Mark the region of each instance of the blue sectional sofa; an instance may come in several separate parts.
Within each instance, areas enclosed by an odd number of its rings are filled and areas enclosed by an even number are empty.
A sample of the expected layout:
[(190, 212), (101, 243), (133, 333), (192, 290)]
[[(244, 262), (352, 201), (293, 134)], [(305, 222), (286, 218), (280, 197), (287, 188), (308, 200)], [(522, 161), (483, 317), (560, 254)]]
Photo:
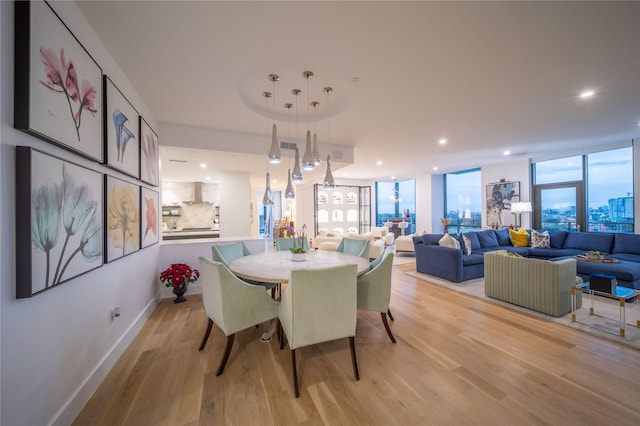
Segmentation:
[(618, 259), (619, 263), (601, 263), (582, 261), (577, 261), (577, 275), (587, 282), (592, 273), (599, 273), (616, 276), (619, 285), (640, 290), (640, 234), (606, 233), (571, 233), (564, 231), (550, 231), (550, 248), (514, 247), (511, 242), (508, 229), (496, 230), (491, 229), (463, 234), (471, 241), (471, 255), (464, 254), (462, 249), (439, 246), (439, 241), (444, 234), (428, 234), (413, 237), (417, 271), (446, 279), (455, 282), (460, 282), (484, 276), (484, 252), (504, 250), (537, 259), (554, 260), (580, 255), (584, 255), (586, 251), (595, 250), (602, 252), (608, 257)]

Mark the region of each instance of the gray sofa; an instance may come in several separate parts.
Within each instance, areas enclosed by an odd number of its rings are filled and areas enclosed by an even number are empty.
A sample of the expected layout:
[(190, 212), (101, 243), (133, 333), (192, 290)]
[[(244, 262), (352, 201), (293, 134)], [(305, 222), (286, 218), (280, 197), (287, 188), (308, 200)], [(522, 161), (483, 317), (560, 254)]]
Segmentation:
[(416, 260), (416, 270), (455, 282), (460, 282), (484, 276), (484, 253), (499, 250), (517, 253), (524, 257), (548, 260), (556, 260), (585, 254), (586, 251), (593, 250), (602, 251), (607, 257), (618, 259), (619, 263), (601, 263), (581, 261), (576, 262), (577, 275), (587, 282), (592, 273), (600, 273), (615, 276), (619, 285), (640, 290), (640, 234), (608, 233), (571, 233), (564, 231), (550, 231), (550, 248), (513, 247), (507, 229), (497, 230), (492, 229), (475, 232), (463, 233), (471, 241), (471, 255), (464, 254), (462, 249), (458, 249), (438, 246), (438, 242), (443, 234), (427, 234), (413, 238)]
[[(583, 281), (580, 277), (576, 277), (576, 260), (572, 258), (565, 258), (561, 260), (555, 261), (501, 255), (497, 252), (485, 252), (484, 256), (485, 262), (485, 276), (484, 289), (487, 296), (557, 317), (571, 312), (571, 288)], [(580, 306), (582, 292), (577, 292), (576, 303)]]

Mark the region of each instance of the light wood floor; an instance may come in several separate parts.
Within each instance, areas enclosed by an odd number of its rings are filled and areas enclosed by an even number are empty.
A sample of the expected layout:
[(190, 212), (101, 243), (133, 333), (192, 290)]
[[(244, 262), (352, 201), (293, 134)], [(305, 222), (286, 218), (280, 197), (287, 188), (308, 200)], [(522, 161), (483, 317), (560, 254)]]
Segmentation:
[(395, 321), (390, 325), (399, 343), (390, 343), (378, 313), (359, 312), (356, 344), (361, 380), (354, 380), (347, 339), (297, 350), (301, 397), (294, 398), (291, 374), (291, 354), (287, 347), (280, 352), (275, 338), (270, 344), (258, 341), (263, 329), (252, 328), (239, 333), (223, 376), (214, 376), (226, 339), (215, 325), (205, 351), (197, 350), (207, 323), (200, 296), (187, 294), (188, 302), (174, 305), (171, 299), (164, 299), (73, 424), (82, 425), (394, 425), (640, 425), (640, 351), (443, 288), (403, 274), (416, 264), (394, 266), (391, 308)]

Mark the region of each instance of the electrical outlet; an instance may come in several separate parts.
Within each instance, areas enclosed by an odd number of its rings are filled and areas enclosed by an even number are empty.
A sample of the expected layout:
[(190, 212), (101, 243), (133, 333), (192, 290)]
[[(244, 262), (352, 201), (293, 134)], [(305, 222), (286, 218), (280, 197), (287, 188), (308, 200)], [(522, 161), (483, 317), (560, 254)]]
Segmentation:
[(118, 306), (111, 309), (111, 319), (114, 320), (114, 319), (119, 317), (120, 315), (120, 307)]

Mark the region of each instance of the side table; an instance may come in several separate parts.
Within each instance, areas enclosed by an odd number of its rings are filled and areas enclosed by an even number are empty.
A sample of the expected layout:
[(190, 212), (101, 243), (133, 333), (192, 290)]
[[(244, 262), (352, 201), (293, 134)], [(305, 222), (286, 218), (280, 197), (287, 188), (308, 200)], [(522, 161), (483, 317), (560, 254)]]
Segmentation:
[(571, 303), (572, 309), (571, 322), (577, 322), (576, 315), (576, 295), (578, 291), (589, 294), (590, 306), (589, 311), (589, 315), (595, 315), (594, 300), (594, 295), (611, 299), (619, 300), (619, 335), (625, 338), (626, 316), (626, 304), (635, 299), (635, 305), (636, 319), (635, 326), (640, 328), (640, 315), (638, 312), (638, 299), (640, 292), (634, 289), (618, 286), (614, 294), (592, 290), (589, 282), (585, 282), (572, 287), (571, 295)]

